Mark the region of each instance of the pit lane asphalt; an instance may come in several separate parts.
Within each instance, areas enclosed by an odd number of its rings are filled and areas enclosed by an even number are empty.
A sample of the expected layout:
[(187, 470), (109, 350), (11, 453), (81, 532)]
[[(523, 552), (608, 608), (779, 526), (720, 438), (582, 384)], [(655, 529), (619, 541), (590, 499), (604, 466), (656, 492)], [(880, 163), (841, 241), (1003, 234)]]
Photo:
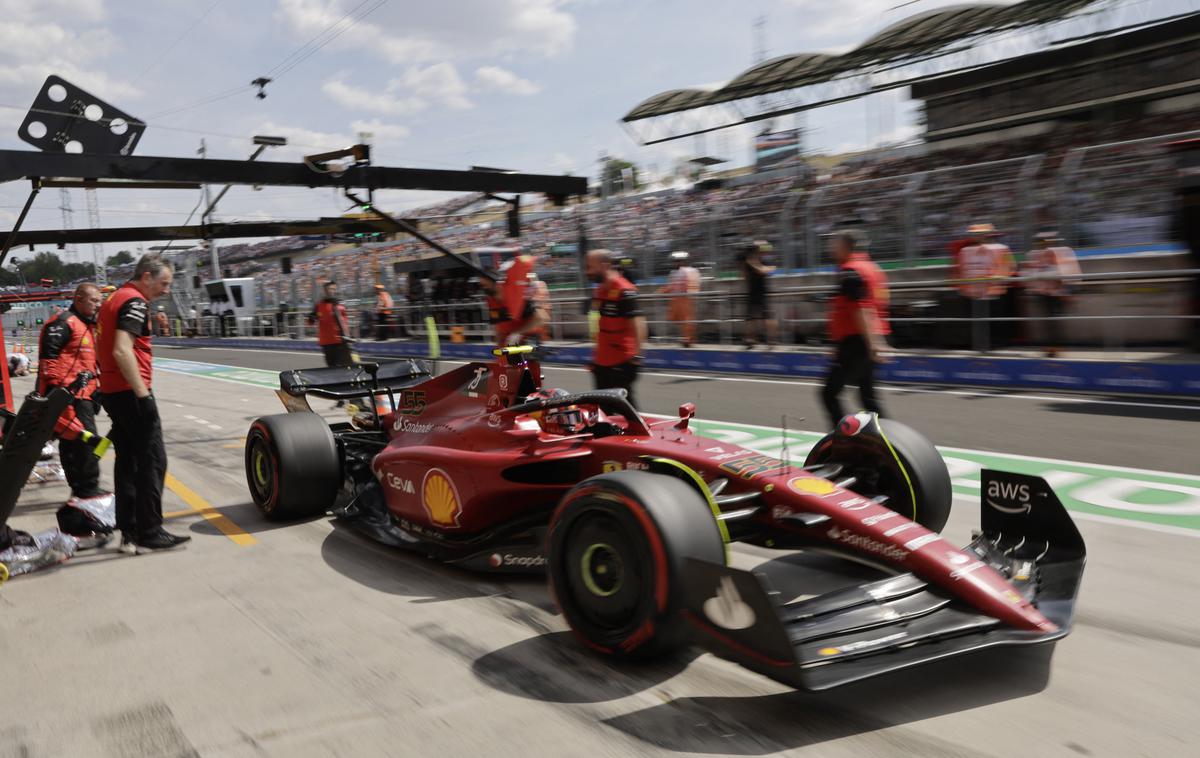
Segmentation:
[[(0, 589), (0, 647), (9, 693), (0, 715), (0, 755), (73, 756), (673, 755), (677, 754), (859, 756), (1180, 756), (1196, 751), (1194, 680), (1200, 667), (1194, 538), (1081, 521), (1090, 556), (1075, 631), (1052, 652), (1003, 650), (816, 695), (792, 691), (709, 655), (694, 654), (648, 667), (607, 665), (570, 639), (540, 580), (476, 576), (371, 544), (323, 519), (288, 526), (265, 522), (249, 503), (242, 472), (241, 439), (252, 417), (279, 408), (271, 390), (162, 372), (155, 377), (177, 489), (164, 497), (172, 527), (196, 537), (182, 552), (131, 558), (109, 551), (81, 555), (56, 570), (13, 580)], [(1154, 404), (1102, 405), (1091, 399), (1044, 400), (903, 392), (884, 394), (891, 413), (946, 445), (1193, 473), (1200, 467), (1191, 438), (1198, 412)], [(670, 412), (680, 401), (696, 401), (703, 417), (778, 426), (781, 413), (810, 418), (796, 428), (820, 428), (815, 386), (647, 376), (638, 387), (647, 411)], [(231, 351), (159, 349), (163, 357), (273, 369), (316, 364), (318, 356)], [(49, 524), (66, 491), (56, 485), (25, 492), (11, 524), (28, 530)], [(978, 513), (959, 507), (946, 531), (953, 540), (965, 541)], [(547, 381), (573, 390), (588, 387), (587, 374), (550, 368)], [(796, 560), (784, 558), (761, 565), (774, 576), (796, 578)], [(734, 560), (743, 567), (762, 563), (765, 554), (737, 545)], [(819, 591), (828, 578), (817, 576), (802, 591)]]

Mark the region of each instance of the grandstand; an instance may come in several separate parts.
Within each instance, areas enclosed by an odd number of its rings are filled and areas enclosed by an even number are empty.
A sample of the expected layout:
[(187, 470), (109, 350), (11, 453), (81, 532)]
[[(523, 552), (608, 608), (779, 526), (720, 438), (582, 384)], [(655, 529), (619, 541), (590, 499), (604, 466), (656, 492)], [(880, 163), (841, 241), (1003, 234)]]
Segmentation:
[[(807, 269), (825, 264), (824, 235), (841, 224), (856, 223), (871, 233), (876, 258), (913, 264), (939, 261), (967, 224), (987, 220), (1005, 232), (1009, 244), (1022, 251), (1038, 228), (1058, 227), (1077, 246), (1103, 251), (1171, 249), (1172, 169), (1166, 141), (1200, 127), (1200, 14), (1122, 25), (1110, 10), (1121, 3), (1080, 0), (1028, 0), (1018, 4), (952, 6), (902, 19), (843, 56), (797, 53), (760, 64), (713, 91), (674, 91), (649, 98), (624, 117), (627, 122), (654, 121), (730, 104), (758, 104), (765, 93), (788, 93), (792, 99), (770, 100), (778, 108), (811, 108), (828, 101), (836, 87), (842, 99), (862, 96), (881, 87), (907, 86), (924, 107), (925, 132), (917, 142), (852, 156), (754, 172), (744, 168), (709, 175), (701, 186), (659, 186), (563, 208), (541, 207), (525, 199), (521, 246), (547, 255), (540, 268), (550, 284), (573, 285), (578, 281), (577, 245), (581, 222), (593, 247), (602, 246), (636, 258), (639, 277), (665, 275), (669, 250), (689, 249), (705, 271), (721, 276), (736, 276), (736, 246), (756, 237), (772, 241), (784, 269)], [(404, 292), (406, 281), (420, 280), (419, 291), (471, 293), (465, 276), (424, 266), (424, 252), (414, 240), (379, 241), (281, 240), (222, 248), (223, 269), (258, 278), (265, 306), (310, 303), (320, 279), (337, 277), (345, 295), (355, 298), (380, 278)], [(476, 194), (405, 213), (420, 220), (421, 231), (458, 252), (511, 245), (501, 210)], [(998, 36), (1022, 54), (995, 61), (978, 52)], [(293, 274), (283, 275), (278, 261), (286, 255), (294, 261)], [(863, 74), (872, 78), (874, 89), (854, 89)], [(748, 110), (746, 121), (776, 114)]]

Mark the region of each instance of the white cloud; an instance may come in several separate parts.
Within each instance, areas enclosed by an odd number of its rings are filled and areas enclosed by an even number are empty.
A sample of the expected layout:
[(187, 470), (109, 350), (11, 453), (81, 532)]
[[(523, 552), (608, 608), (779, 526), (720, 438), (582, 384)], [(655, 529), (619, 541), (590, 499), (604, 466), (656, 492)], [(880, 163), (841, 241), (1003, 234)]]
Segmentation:
[[(445, 3), (390, 3), (373, 12), (330, 43), (330, 47), (340, 49), (354, 48), (371, 52), (393, 63), (402, 64), (523, 52), (547, 56), (559, 55), (572, 47), (578, 26), (573, 16), (565, 10), (566, 0), (458, 0)], [(349, 26), (350, 20), (338, 22), (358, 6), (358, 0), (280, 0), (277, 16), (305, 41), (332, 27), (336, 30)]]
[(453, 64), (448, 62), (442, 62), (425, 67), (411, 67), (399, 78), (389, 83), (389, 91), (406, 88), (417, 95), (440, 101), (451, 108), (465, 109), (473, 106), (466, 97), (467, 88)]
[(349, 123), (344, 132), (328, 132), (268, 121), (261, 122), (253, 133), (285, 136), (289, 142), (286, 146), (273, 148), (270, 153), (272, 160), (296, 160), (307, 154), (346, 147), (359, 142), (359, 132), (371, 132), (373, 143), (394, 143), (407, 138), (411, 132), (405, 126), (373, 120), (355, 120)]
[(387, 92), (378, 92), (348, 84), (340, 79), (331, 79), (322, 84), (322, 91), (333, 100), (343, 107), (381, 113), (401, 115), (414, 113), (423, 110), (427, 104), (424, 99), (417, 97), (397, 97)]
[(357, 142), (357, 135), (351, 134), (349, 130), (345, 133), (324, 132), (307, 128), (276, 123), (271, 121), (264, 121), (251, 133), (256, 134), (264, 134), (284, 136), (288, 141), (287, 146), (271, 148), (272, 160), (292, 160), (300, 158), (306, 154), (337, 149), (349, 146)]
[[(142, 94), (137, 87), (105, 73), (98, 64), (122, 48), (115, 36), (103, 27), (86, 28), (104, 18), (103, 5), (99, 0), (47, 0), (37, 3), (14, 0), (0, 0), (0, 57), (0, 87), (19, 87), (22, 96), (30, 99), (48, 74), (55, 73), (106, 100), (130, 99)], [(84, 28), (70, 29), (71, 23)]]
[(382, 122), (376, 119), (370, 121), (356, 120), (349, 124), (355, 133), (366, 132), (371, 133), (373, 142), (390, 141), (399, 141), (408, 137), (411, 132), (407, 127)]
[(510, 94), (527, 96), (537, 94), (541, 88), (533, 82), (520, 77), (508, 70), (494, 66), (485, 66), (477, 69), (475, 73), (476, 86), (481, 89), (500, 92)]
[(21, 88), (21, 97), (32, 103), (35, 95), (48, 74), (54, 73), (86, 90), (101, 99), (107, 101), (124, 110), (122, 99), (132, 99), (143, 95), (142, 90), (126, 82), (111, 77), (97, 68), (87, 67), (82, 68), (72, 63), (57, 60), (49, 63), (26, 63), (9, 66), (0, 66), (0, 86), (15, 86)]
[(552, 156), (550, 164), (555, 173), (573, 174), (575, 172), (576, 162), (571, 156), (564, 152), (557, 152)]
[(6, 23), (38, 18), (55, 19), (68, 19), (75, 22), (94, 23), (105, 19), (104, 0), (41, 0), (34, 2), (27, 0), (0, 0), (0, 18), (4, 18)]

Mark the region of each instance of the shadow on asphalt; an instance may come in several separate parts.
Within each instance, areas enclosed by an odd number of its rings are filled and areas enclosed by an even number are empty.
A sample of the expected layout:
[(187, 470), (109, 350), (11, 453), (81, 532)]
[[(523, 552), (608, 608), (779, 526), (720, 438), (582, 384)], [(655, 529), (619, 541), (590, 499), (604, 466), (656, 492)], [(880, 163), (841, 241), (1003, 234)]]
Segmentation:
[(700, 654), (699, 650), (689, 649), (672, 656), (645, 663), (622, 663), (605, 660), (585, 647), (569, 632), (561, 631), (542, 634), (479, 656), (472, 662), (472, 672), (484, 683), (501, 692), (530, 699), (556, 703), (595, 703), (619, 699), (660, 685), (680, 673)]
[[(1036, 694), (1048, 685), (1052, 646), (1030, 648), (992, 649), (973, 656), (935, 663), (821, 693), (794, 692), (748, 697), (687, 697), (608, 719), (603, 723), (648, 744), (678, 752), (753, 756), (797, 749)], [(951, 744), (920, 735), (897, 733), (891, 754), (958, 755)]]
[[(282, 529), (315, 520), (320, 517), (280, 522), (267, 520), (253, 503), (217, 506), (211, 506), (211, 510), (224, 516), (243, 531), (250, 534), (258, 534)], [(193, 533), (211, 536), (225, 536), (210, 520), (200, 517), (188, 527)]]
[(332, 521), (334, 529), (321, 543), (321, 557), (330, 568), (352, 581), (376, 591), (410, 597), (410, 602), (419, 604), (443, 602), (476, 597), (498, 597), (514, 599), (552, 613), (556, 612), (545, 588), (545, 579), (539, 576), (481, 574), (441, 563), (417, 553), (377, 543), (337, 521)]
[[(606, 719), (602, 723), (648, 744), (674, 751), (706, 754), (761, 755), (813, 745), (1036, 694), (1049, 684), (1051, 646), (1030, 648), (1001, 648), (929, 664), (821, 693), (793, 691), (770, 695), (673, 698), (655, 706)], [(483, 640), (463, 636), (432, 622), (416, 627), (412, 631), (461, 659), (481, 682), (505, 694), (552, 703), (583, 704), (611, 701), (659, 687), (687, 669), (702, 651), (694, 647), (679, 655), (645, 663), (614, 663), (593, 653), (568, 632), (551, 628), (555, 612), (542, 578), (478, 574), (442, 564), (403, 550), (379, 545), (339, 524), (321, 543), (321, 557), (331, 569), (370, 589), (411, 598), (416, 603), (471, 599), (492, 604), (496, 613), (532, 630), (532, 636), (494, 651)], [(954, 754), (934, 738), (897, 734), (897, 753)], [(783, 556), (760, 567), (781, 579), (800, 568), (793, 556)], [(811, 572), (828, 559), (807, 555), (806, 568)], [(860, 567), (864, 575), (851, 581), (863, 581), (873, 571)], [(841, 566), (839, 579), (845, 583), (847, 567)]]
[(413, 631), (460, 658), (481, 681), (502, 692), (535, 700), (564, 703), (590, 703), (618, 699), (659, 685), (684, 670), (700, 651), (691, 651), (648, 664), (613, 664), (595, 655), (568, 633), (551, 627), (557, 612), (541, 576), (480, 574), (448, 566), (402, 550), (379, 545), (343, 526), (337, 526), (322, 542), (321, 555), (326, 564), (345, 577), (374, 590), (413, 598), (412, 603), (442, 602), (466, 599), (486, 599), (498, 617), (504, 617), (532, 631), (534, 636), (495, 651), (476, 639), (468, 639), (433, 623), (416, 627)]
[[(1055, 412), (1071, 413), (1092, 416), (1103, 416), (1117, 418), (1134, 418), (1139, 419), (1200, 422), (1200, 405), (1193, 409), (1183, 409), (1179, 407), (1156, 407), (1153, 400), (1137, 405), (1111, 405), (1088, 402), (1067, 403), (1050, 401), (1045, 404), (1046, 409)], [(1121, 402), (1119, 398), (1114, 398), (1111, 402)]]

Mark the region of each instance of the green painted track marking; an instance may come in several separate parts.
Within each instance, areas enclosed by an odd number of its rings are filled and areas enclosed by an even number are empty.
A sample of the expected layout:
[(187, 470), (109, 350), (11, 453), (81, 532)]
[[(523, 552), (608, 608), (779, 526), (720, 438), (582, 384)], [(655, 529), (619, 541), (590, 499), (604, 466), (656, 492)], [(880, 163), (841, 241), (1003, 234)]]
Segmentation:
[[(1171, 473), (947, 447), (938, 447), (949, 466), (955, 492), (960, 500), (978, 503), (980, 482), (979, 473), (983, 467), (1044, 477), (1050, 483), (1066, 507), (1082, 519), (1119, 524), (1124, 526), (1196, 537), (1200, 537), (1200, 476)], [(785, 444), (791, 461), (798, 466), (823, 433), (789, 430), (786, 435), (779, 429), (747, 424), (693, 419), (689, 425), (696, 433), (777, 457), (783, 457)], [(163, 370), (278, 390), (278, 372), (170, 359), (155, 359), (155, 366)]]
[[(951, 473), (954, 491), (960, 500), (979, 503), (980, 469), (987, 468), (1039, 476), (1047, 480), (1068, 509), (1083, 519), (1108, 522), (1115, 521), (1127, 526), (1200, 537), (1200, 476), (1170, 473), (946, 447), (939, 447)], [(784, 439), (781, 430), (752, 425), (691, 419), (691, 426), (697, 433), (776, 457), (783, 457), (785, 443), (792, 462), (799, 466), (809, 450), (824, 434), (804, 431), (789, 431)]]
[(230, 366), (172, 359), (158, 358), (154, 360), (155, 368), (175, 373), (179, 373), (273, 389), (279, 389), (279, 372), (265, 370)]

